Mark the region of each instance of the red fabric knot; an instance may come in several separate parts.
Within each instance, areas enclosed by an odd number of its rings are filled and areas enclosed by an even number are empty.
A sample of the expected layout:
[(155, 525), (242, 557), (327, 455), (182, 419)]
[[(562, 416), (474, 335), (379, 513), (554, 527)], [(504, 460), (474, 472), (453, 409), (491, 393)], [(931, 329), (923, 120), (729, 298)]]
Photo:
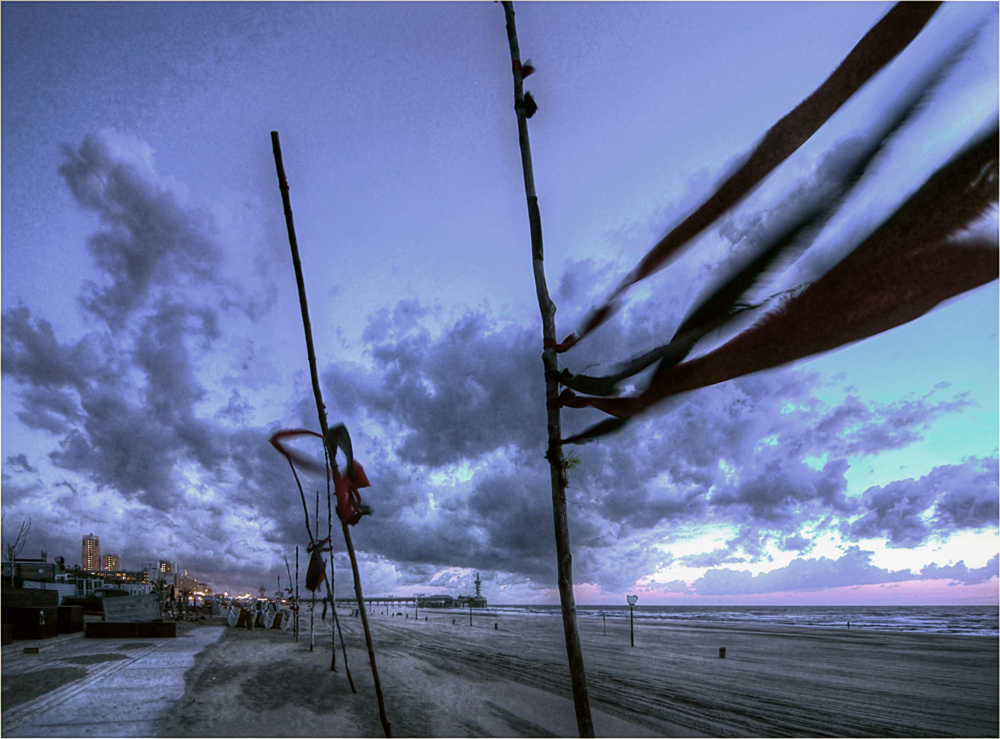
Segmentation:
[(573, 347), (577, 342), (579, 340), (575, 333), (569, 335), (564, 341), (560, 343), (553, 339), (549, 339), (547, 338), (543, 340), (543, 348), (546, 350), (553, 349), (558, 353), (562, 353)]
[(557, 398), (547, 401), (547, 410), (555, 410), (568, 406), (572, 407), (572, 403), (577, 397), (576, 393), (569, 389), (565, 389)]

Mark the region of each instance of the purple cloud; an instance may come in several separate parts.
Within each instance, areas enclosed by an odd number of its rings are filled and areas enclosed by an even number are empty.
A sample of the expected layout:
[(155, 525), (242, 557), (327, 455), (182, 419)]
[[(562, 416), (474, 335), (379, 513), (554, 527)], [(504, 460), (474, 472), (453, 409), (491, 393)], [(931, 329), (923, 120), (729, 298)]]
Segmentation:
[(945, 465), (934, 468), (930, 473), (916, 480), (908, 479), (870, 488), (862, 495), (862, 507), (867, 510), (859, 519), (841, 525), (841, 533), (850, 540), (887, 537), (890, 545), (909, 548), (920, 545), (933, 535), (946, 535), (959, 529), (973, 529), (996, 526), (998, 515), (998, 458), (977, 459), (972, 458), (960, 465)]

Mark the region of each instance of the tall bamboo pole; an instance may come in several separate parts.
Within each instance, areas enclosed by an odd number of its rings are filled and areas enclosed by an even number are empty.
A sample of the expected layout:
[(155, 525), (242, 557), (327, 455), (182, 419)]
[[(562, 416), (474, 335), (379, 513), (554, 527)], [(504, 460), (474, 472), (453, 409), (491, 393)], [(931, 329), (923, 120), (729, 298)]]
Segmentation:
[(299, 640), (299, 555), (299, 547), (296, 545), (296, 554), (295, 558), (296, 564), (296, 570), (294, 591), (295, 609), (295, 619), (294, 623), (295, 629), (295, 640), (297, 644)]
[(339, 634), (345, 666), (345, 672), (353, 694), (357, 692), (351, 672), (343, 634), (335, 606), (335, 594), (334, 577), (335, 572), (334, 559), (334, 554), (332, 542), (332, 506), (330, 482), (330, 464), (329, 453), (324, 444), (324, 449), (327, 466), (327, 492), (328, 514), (328, 539), (330, 543), (330, 577), (327, 581), (327, 591), (331, 606), (332, 616), (332, 648), (331, 671), (336, 671), (336, 639)]
[[(311, 591), (310, 628), (310, 651), (314, 651), (315, 641), (315, 628), (314, 621), (316, 602), (315, 591)], [(323, 547), (315, 542), (318, 539), (320, 530), (319, 513), (319, 492), (317, 489), (315, 499), (315, 506), (314, 511), (317, 529), (316, 535), (316, 539), (311, 538), (311, 543), (313, 547), (318, 546)]]
[[(324, 455), (326, 463), (326, 477), (328, 518), (327, 539), (330, 544), (330, 578), (326, 579), (326, 589), (330, 600), (331, 608), (335, 603), (332, 595), (334, 570), (332, 536), (332, 511), (331, 488), (331, 472), (329, 454), (324, 443)], [(331, 641), (332, 648), (331, 671), (336, 671), (336, 634), (337, 618), (335, 608), (332, 608)]]
[[(282, 161), (278, 131), (271, 131), (273, 150), (282, 198), (286, 223), (298, 289), (312, 383), (317, 409), (319, 422), (325, 443), (329, 438), (328, 427), (325, 408), (320, 389), (303, 276), (296, 240), (288, 186)], [(352, 567), (356, 597), (360, 609), (381, 722), (386, 737), (391, 737), (391, 727), (387, 718), (369, 624), (363, 609), (364, 598), (357, 559), (348, 525), (342, 522), (342, 530)], [(335, 459), (335, 449), (329, 449), (331, 459)]]
[[(549, 460), (557, 555), (558, 579), (565, 638), (579, 734), (583, 737), (594, 737), (584, 664), (576, 617), (576, 609), (572, 575), (572, 561), (565, 490), (566, 481), (561, 442), (560, 410), (547, 410), (548, 449), (545, 457)], [(555, 306), (549, 296), (545, 276), (541, 221), (534, 183), (523, 88), (523, 78), (512, 2), (506, 0), (503, 4), (513, 72), (515, 104), (530, 228), (534, 278), (543, 327), (543, 346), (554, 345), (556, 341)], [(546, 378), (555, 377), (558, 372), (558, 361), (554, 348), (544, 348), (542, 359)], [(558, 381), (546, 379), (546, 400), (553, 400), (559, 396)]]

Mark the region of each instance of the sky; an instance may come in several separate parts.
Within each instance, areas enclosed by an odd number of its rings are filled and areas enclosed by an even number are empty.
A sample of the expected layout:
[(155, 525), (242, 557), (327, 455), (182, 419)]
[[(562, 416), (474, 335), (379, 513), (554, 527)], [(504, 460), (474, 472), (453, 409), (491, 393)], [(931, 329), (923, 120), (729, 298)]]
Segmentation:
[[(541, 339), (503, 9), (499, 3), (2, 3), (2, 266), (2, 504), (5, 539), (24, 518), (33, 522), (25, 556), (40, 549), (78, 563), (82, 536), (92, 533), (131, 570), (150, 560), (169, 559), (220, 591), (272, 590), (307, 542), (299, 494), (287, 463), (267, 442), (276, 429), (319, 427), (269, 134), (279, 131), (305, 279), (322, 388), (331, 423), (345, 423), (372, 485), (361, 494), (375, 512), (352, 529), (366, 594), (471, 593), (478, 572), (490, 603), (557, 603), (555, 547), (547, 461)], [(567, 493), (577, 602), (617, 604), (634, 592), (643, 604), (995, 604), (998, 598), (998, 294), (995, 280), (904, 326), (825, 355), (691, 392), (596, 443), (577, 447)], [(517, 3), (521, 55), (538, 69), (525, 83), (540, 107), (528, 124), (545, 241), (546, 271), (562, 339), (668, 229), (700, 203), (771, 125), (814, 90), (891, 5), (884, 3), (718, 3)], [(697, 268), (678, 266), (637, 287), (625, 308), (567, 363), (588, 372), (670, 333), (696, 294)], [(337, 597), (353, 593), (343, 538), (334, 532)], [(602, 418), (595, 410), (563, 412), (567, 435)], [(310, 501), (326, 484), (303, 476)]]

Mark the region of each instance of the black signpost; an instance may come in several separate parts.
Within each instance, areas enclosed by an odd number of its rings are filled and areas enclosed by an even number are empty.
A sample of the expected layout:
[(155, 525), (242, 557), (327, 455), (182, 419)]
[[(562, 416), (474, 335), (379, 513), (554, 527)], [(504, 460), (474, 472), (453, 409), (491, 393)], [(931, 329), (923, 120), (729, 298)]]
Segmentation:
[(631, 646), (634, 647), (634, 625), (633, 608), (639, 597), (635, 595), (627, 595), (627, 601), (630, 607), (630, 626)]

